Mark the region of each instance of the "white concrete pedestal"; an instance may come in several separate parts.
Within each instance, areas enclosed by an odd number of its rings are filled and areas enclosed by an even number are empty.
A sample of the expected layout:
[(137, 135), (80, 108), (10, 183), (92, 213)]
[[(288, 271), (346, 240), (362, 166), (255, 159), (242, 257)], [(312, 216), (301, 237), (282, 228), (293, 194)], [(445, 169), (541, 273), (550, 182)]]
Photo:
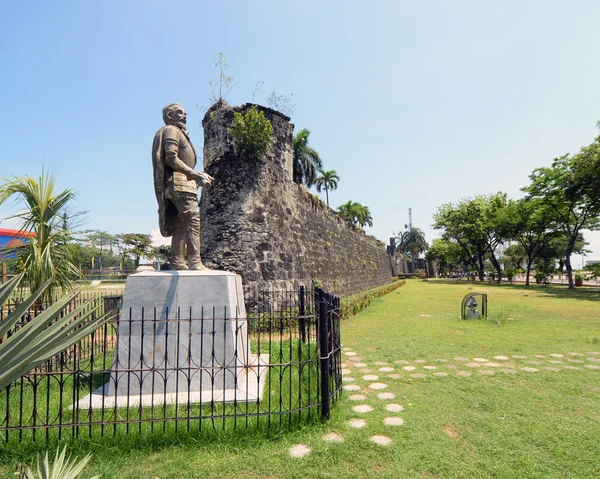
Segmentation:
[(191, 271), (143, 272), (128, 277), (118, 327), (118, 340), (109, 382), (89, 395), (78, 401), (78, 408), (107, 408), (131, 406), (218, 401), (260, 401), (268, 359), (263, 356), (259, 359), (250, 352), (241, 276), (229, 272), (206, 270)]

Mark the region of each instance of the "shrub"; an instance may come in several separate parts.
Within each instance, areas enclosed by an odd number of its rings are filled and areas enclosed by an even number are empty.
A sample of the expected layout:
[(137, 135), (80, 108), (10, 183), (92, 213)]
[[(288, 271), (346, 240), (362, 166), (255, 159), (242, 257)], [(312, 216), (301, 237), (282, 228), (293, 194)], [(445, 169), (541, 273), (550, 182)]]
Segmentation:
[(263, 157), (269, 149), (273, 143), (272, 136), (273, 129), (270, 121), (264, 115), (264, 111), (259, 111), (253, 106), (244, 113), (234, 112), (234, 126), (229, 130), (235, 141), (235, 151), (238, 158), (243, 158), (257, 160)]
[(369, 306), (373, 300), (391, 292), (404, 285), (406, 281), (397, 279), (396, 278), (393, 282), (378, 288), (377, 288), (345, 298), (341, 300), (340, 309), (340, 315), (342, 319), (346, 319), (351, 316), (358, 314), (362, 310)]

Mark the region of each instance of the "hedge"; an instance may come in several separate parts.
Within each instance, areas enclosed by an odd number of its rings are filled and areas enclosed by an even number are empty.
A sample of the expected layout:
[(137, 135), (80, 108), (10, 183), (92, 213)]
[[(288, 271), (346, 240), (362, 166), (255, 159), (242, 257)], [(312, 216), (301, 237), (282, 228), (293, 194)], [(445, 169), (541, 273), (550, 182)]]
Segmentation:
[(362, 310), (369, 306), (373, 300), (389, 293), (403, 286), (407, 282), (404, 280), (395, 279), (392, 283), (361, 293), (344, 298), (341, 300), (340, 309), (340, 315), (343, 320), (357, 314)]

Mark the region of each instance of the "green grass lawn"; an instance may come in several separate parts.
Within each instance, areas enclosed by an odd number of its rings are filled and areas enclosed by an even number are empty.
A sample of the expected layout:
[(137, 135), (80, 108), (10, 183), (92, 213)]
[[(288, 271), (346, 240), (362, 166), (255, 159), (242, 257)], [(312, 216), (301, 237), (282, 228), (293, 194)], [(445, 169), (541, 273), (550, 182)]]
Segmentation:
[[(600, 477), (600, 368), (600, 299), (600, 294), (589, 288), (570, 291), (559, 287), (498, 286), (411, 280), (402, 288), (374, 301), (370, 307), (342, 324), (343, 339), (346, 386), (358, 386), (359, 391), (347, 391), (333, 408), (331, 421), (284, 429), (234, 430), (177, 436), (120, 437), (113, 440), (83, 440), (70, 448), (79, 455), (91, 450), (93, 457), (85, 477), (100, 473), (103, 478), (143, 479), (264, 477), (277, 478), (387, 477), (391, 478), (506, 477)], [(489, 320), (459, 321), (460, 301), (470, 288), (489, 294)], [(5, 448), (0, 461), (0, 477), (12, 477), (15, 461), (30, 461), (36, 456), (25, 447), (13, 456)], [(312, 451), (303, 458), (290, 458), (289, 448), (297, 444), (307, 445)], [(377, 445), (369, 440), (374, 434), (391, 438), (390, 446)], [(344, 442), (326, 442), (321, 437), (330, 431), (339, 434)], [(403, 426), (387, 426), (383, 421), (389, 417), (403, 418)], [(363, 418), (367, 425), (359, 429), (348, 426), (349, 420)], [(352, 409), (358, 405), (371, 405), (373, 411), (359, 414)], [(387, 412), (386, 405), (397, 404), (405, 408), (400, 412)], [(387, 385), (380, 390), (369, 388), (375, 381)], [(377, 397), (380, 392), (396, 395), (390, 400)], [(356, 393), (366, 397), (362, 400), (351, 400)], [(378, 379), (362, 379), (367, 374), (377, 375)]]

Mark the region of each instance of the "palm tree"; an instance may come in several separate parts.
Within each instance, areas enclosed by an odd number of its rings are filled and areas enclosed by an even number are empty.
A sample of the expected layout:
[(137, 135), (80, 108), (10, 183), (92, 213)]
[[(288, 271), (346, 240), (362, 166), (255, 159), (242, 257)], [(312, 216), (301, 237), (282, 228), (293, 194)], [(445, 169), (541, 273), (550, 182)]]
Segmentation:
[(326, 193), (326, 198), (327, 206), (329, 206), (328, 195), (328, 191), (337, 189), (340, 178), (335, 170), (324, 171), (323, 169), (319, 169), (320, 176), (316, 178), (315, 185), (318, 192), (321, 192), (323, 188)]
[(396, 250), (403, 255), (410, 255), (413, 272), (414, 274), (414, 268), (415, 260), (419, 254), (427, 250), (429, 246), (422, 231), (418, 228), (411, 227), (397, 237)]
[(317, 152), (308, 146), (310, 131), (307, 129), (303, 129), (297, 133), (293, 139), (292, 145), (293, 155), (293, 180), (298, 184), (303, 184), (309, 187), (315, 182), (317, 171), (322, 168), (322, 162)]
[(337, 210), (340, 215), (353, 223), (356, 226), (364, 227), (365, 225), (372, 226), (373, 224), (371, 215), (368, 207), (364, 206), (359, 203), (351, 201), (349, 201), (339, 206)]
[(72, 289), (73, 278), (81, 278), (80, 270), (72, 263), (71, 247), (69, 243), (70, 232), (64, 229), (65, 221), (61, 214), (75, 197), (75, 193), (71, 190), (57, 191), (54, 174), (43, 171), (38, 180), (27, 176), (4, 179), (4, 184), (0, 185), (0, 205), (13, 198), (15, 204), (26, 206), (24, 211), (13, 216), (21, 220), (20, 230), (31, 235), (26, 244), (15, 246), (7, 249), (17, 255), (17, 272), (25, 272), (30, 290), (34, 291), (50, 280), (49, 284), (40, 298), (41, 302), (50, 300), (57, 288), (64, 290)]

